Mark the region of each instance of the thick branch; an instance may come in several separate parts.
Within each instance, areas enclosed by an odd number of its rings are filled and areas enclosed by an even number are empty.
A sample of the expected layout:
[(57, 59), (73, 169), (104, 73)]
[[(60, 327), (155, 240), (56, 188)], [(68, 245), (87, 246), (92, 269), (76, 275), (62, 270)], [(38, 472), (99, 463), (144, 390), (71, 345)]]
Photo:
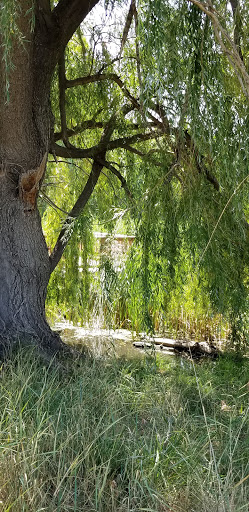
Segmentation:
[(107, 145), (107, 150), (111, 150), (119, 148), (123, 148), (126, 149), (128, 145), (134, 144), (139, 142), (153, 139), (157, 139), (157, 138), (162, 136), (163, 134), (159, 131), (152, 131), (148, 133), (142, 133), (144, 134), (139, 133), (129, 137), (124, 137), (110, 141)]
[(203, 163), (199, 163), (197, 158), (195, 158), (196, 165), (199, 173), (205, 175), (207, 180), (212, 184), (215, 189), (215, 190), (219, 191), (220, 190), (220, 186), (218, 181), (216, 177), (211, 173)]
[(53, 30), (53, 22), (51, 14), (50, 0), (36, 0), (35, 5), (36, 29), (38, 24), (39, 24), (40, 29), (44, 30)]
[(50, 149), (50, 152), (53, 156), (65, 158), (73, 158), (80, 159), (89, 158), (93, 158), (96, 152), (92, 148), (86, 149), (82, 149), (73, 147), (67, 148), (54, 143)]
[(98, 2), (100, 0), (60, 0), (56, 7), (53, 10), (52, 14), (55, 26), (56, 26), (55, 41), (55, 45), (57, 49), (59, 58), (63, 50), (64, 49), (76, 30), (80, 25), (87, 15)]
[(232, 8), (234, 23), (234, 42), (238, 49), (239, 54), (241, 59), (243, 60), (243, 58), (241, 48), (242, 28), (242, 24), (239, 6), (239, 0), (230, 0), (230, 1)]
[(62, 228), (53, 251), (50, 257), (51, 267), (51, 273), (53, 272), (60, 260), (68, 242), (71, 236), (75, 220), (79, 217), (91, 195), (96, 185), (102, 169), (103, 165), (94, 161), (92, 166), (92, 170), (85, 186), (74, 206), (70, 212)]
[(82, 149), (77, 148), (73, 147), (67, 148), (60, 146), (54, 143), (52, 148), (51, 153), (57, 156), (65, 158), (75, 158), (79, 159), (86, 158), (93, 158), (97, 156), (104, 151), (108, 151), (119, 148), (130, 150), (130, 145), (143, 141), (154, 139), (164, 135), (158, 131), (152, 131), (152, 132), (141, 134), (136, 134), (130, 137), (124, 137), (110, 141), (106, 141), (101, 140), (98, 145), (96, 145), (90, 148)]
[(212, 184), (215, 189), (215, 190), (219, 191), (220, 187), (219, 183), (217, 179), (207, 168), (204, 163), (204, 159), (202, 155), (200, 155), (190, 134), (186, 131), (185, 132), (185, 138), (187, 146), (190, 150), (192, 147), (196, 167), (199, 173), (200, 174), (204, 174), (207, 180)]
[(41, 10), (45, 13), (49, 14), (51, 11), (50, 4), (50, 0), (36, 0), (36, 6), (37, 6), (39, 10)]

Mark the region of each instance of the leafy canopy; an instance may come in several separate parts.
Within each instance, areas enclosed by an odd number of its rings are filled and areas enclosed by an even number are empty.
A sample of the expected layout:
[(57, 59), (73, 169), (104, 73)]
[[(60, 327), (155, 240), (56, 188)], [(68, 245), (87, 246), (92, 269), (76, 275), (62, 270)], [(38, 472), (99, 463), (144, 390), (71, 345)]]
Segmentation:
[[(215, 2), (156, 0), (100, 3), (77, 30), (67, 46), (52, 83), (51, 96), (55, 121), (54, 143), (51, 153), (49, 170), (42, 188), (40, 205), (45, 233), (51, 251), (59, 236), (64, 255), (52, 277), (49, 292), (49, 303), (59, 303), (66, 314), (70, 315), (70, 303), (81, 318), (101, 307), (111, 322), (121, 322), (129, 317), (137, 329), (144, 325), (149, 329), (166, 323), (167, 315), (179, 317), (179, 312), (188, 309), (196, 316), (223, 314), (240, 320), (247, 309), (248, 243), (248, 94), (248, 0)], [(136, 237), (126, 264), (117, 273), (110, 254), (97, 258), (93, 231), (133, 233)], [(6, 64), (10, 62), (8, 32), (17, 30), (18, 4), (9, 0), (1, 6), (0, 17), (5, 28), (3, 40)], [(85, 194), (95, 165), (102, 168), (90, 195)], [(102, 272), (93, 274), (89, 270), (89, 260), (95, 259)], [(78, 267), (79, 256), (82, 262), (82, 270)]]

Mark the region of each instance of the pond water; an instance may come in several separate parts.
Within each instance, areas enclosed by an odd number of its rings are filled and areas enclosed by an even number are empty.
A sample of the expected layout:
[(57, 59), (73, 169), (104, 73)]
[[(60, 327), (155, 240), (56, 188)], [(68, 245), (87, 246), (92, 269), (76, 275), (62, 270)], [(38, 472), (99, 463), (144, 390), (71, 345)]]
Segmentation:
[[(95, 357), (111, 356), (131, 358), (143, 356), (153, 340), (142, 334), (138, 338), (131, 331), (124, 329), (119, 329), (113, 330), (98, 328), (86, 328), (75, 326), (68, 321), (55, 322), (54, 329), (58, 331), (64, 342), (75, 347), (80, 350), (85, 347), (89, 348)], [(163, 346), (162, 344), (164, 340), (170, 341), (169, 339), (156, 336), (155, 339), (156, 340), (155, 351), (163, 355), (174, 355), (173, 348)], [(144, 349), (135, 347), (132, 343), (137, 342), (143, 338), (144, 345), (149, 345)]]

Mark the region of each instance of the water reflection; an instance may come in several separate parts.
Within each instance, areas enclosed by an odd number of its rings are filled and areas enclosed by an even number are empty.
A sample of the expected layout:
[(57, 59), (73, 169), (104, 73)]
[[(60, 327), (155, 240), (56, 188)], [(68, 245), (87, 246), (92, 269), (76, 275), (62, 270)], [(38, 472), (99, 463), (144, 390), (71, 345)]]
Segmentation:
[[(143, 357), (147, 349), (148, 352), (150, 343), (144, 342), (144, 347), (136, 348), (132, 345), (137, 340), (131, 331), (124, 329), (111, 330), (99, 328), (86, 328), (75, 326), (68, 322), (65, 321), (61, 322), (57, 322), (54, 326), (55, 330), (59, 331), (62, 339), (68, 344), (80, 349), (87, 347), (93, 352), (95, 357), (99, 357), (108, 356), (132, 358), (137, 357)], [(169, 348), (166, 349), (159, 345), (155, 345), (156, 352), (165, 355), (173, 355), (173, 351)]]

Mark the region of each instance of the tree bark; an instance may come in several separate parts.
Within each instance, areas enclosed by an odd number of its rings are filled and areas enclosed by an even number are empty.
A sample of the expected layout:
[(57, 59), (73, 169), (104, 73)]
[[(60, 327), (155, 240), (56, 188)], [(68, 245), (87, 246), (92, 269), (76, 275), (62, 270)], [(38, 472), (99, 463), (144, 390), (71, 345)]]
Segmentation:
[(60, 338), (52, 332), (46, 320), (45, 313), (45, 307), (46, 291), (50, 275), (50, 265), (48, 251), (42, 231), (40, 217), (37, 209), (25, 209), (23, 201), (17, 194), (15, 185), (9, 176), (8, 172), (2, 170), (0, 177), (0, 354), (11, 347), (13, 343), (34, 340), (45, 350), (52, 354), (58, 351), (63, 346)]
[[(52, 76), (62, 51), (79, 24), (98, 0), (60, 0), (52, 13), (49, 0), (35, 0), (35, 31), (31, 29), (31, 17), (33, 10), (33, 0), (20, 0), (19, 5), (18, 28), (23, 38), (23, 45), (12, 35), (11, 63), (7, 77), (5, 71), (0, 26), (0, 357), (17, 342), (32, 342), (51, 355), (57, 353), (64, 345), (59, 336), (51, 330), (46, 320), (45, 311), (46, 292), (51, 272), (51, 264), (41, 225), (41, 221), (37, 206), (37, 195), (45, 171), (47, 154), (51, 145), (53, 129), (53, 118), (50, 103), (50, 89)], [(7, 81), (9, 97), (7, 102), (6, 95), (6, 87)]]

